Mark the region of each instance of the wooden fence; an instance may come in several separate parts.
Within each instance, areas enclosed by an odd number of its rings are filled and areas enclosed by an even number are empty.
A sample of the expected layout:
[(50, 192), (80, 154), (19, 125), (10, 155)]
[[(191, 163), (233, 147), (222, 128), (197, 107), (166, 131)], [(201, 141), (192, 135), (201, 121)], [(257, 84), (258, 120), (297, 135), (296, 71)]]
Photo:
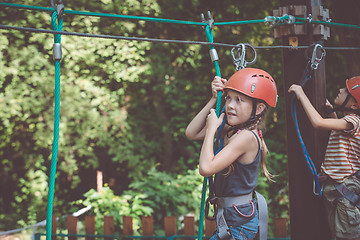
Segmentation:
[[(80, 237), (85, 237), (85, 240), (94, 240), (101, 237), (107, 240), (114, 239), (110, 236), (128, 236), (128, 237), (133, 236), (134, 232), (133, 227), (133, 218), (129, 216), (123, 216), (123, 224), (121, 233), (115, 233), (114, 220), (113, 216), (104, 216), (103, 223), (103, 230), (104, 234), (102, 236), (96, 235), (95, 224), (95, 216), (85, 216), (84, 219), (85, 235), (78, 234), (78, 218), (73, 216), (67, 216), (66, 221), (66, 227), (68, 232), (67, 236), (69, 240), (76, 240)], [(164, 238), (168, 237), (181, 235), (182, 236), (196, 236), (195, 224), (195, 220), (193, 216), (184, 216), (183, 227), (180, 234), (177, 233), (176, 217), (172, 216), (166, 216), (163, 221), (164, 225), (164, 232), (165, 234)], [(288, 234), (287, 233), (286, 218), (275, 218), (273, 228), (275, 238), (286, 238)], [(149, 216), (143, 216), (141, 219), (141, 236), (154, 236), (153, 217)], [(216, 228), (215, 221), (210, 221), (205, 218), (204, 231), (204, 235), (208, 237), (212, 236)], [(66, 236), (63, 234), (55, 234), (58, 232), (56, 216), (53, 216), (52, 227), (52, 232), (54, 235), (52, 240), (60, 239), (60, 236)], [(40, 236), (45, 234), (37, 234), (35, 239), (40, 239)], [(180, 236), (175, 238), (181, 238)]]

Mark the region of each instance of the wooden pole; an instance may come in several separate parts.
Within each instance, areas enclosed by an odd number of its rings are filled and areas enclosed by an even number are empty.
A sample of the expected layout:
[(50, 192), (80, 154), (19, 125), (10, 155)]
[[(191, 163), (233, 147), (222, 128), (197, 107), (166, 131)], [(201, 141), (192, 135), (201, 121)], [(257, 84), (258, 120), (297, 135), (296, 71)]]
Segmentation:
[[(331, 239), (323, 204), (321, 198), (317, 196), (313, 193), (313, 177), (304, 157), (292, 118), (291, 113), (291, 103), (292, 95), (287, 92), (288, 88), (294, 83), (299, 83), (304, 71), (308, 60), (305, 56), (305, 49), (283, 49), (283, 71), (285, 91), (287, 135), (288, 169), (290, 204), (290, 231), (292, 240), (326, 240)], [(315, 130), (312, 126), (303, 110), (302, 106), (297, 104), (297, 113), (299, 125), (304, 143), (318, 171), (323, 160), (328, 138), (328, 132), (324, 131)], [(325, 60), (323, 60), (315, 71), (312, 78), (304, 88), (305, 92), (316, 109), (323, 114), (326, 96)], [(313, 36), (313, 30), (311, 25), (307, 25), (302, 34), (293, 34), (297, 31), (288, 31), (288, 34), (282, 36), (283, 44), (289, 44), (289, 38), (296, 38), (299, 46), (308, 46), (318, 40), (321, 40), (321, 36)], [(297, 1), (283, 0), (279, 2), (284, 6), (289, 5), (291, 10), (291, 5), (304, 5), (307, 15), (312, 12), (312, 7), (321, 5), (321, 1)]]
[(103, 182), (103, 175), (102, 171), (99, 171), (98, 169), (97, 174), (97, 192), (100, 193), (102, 192)]

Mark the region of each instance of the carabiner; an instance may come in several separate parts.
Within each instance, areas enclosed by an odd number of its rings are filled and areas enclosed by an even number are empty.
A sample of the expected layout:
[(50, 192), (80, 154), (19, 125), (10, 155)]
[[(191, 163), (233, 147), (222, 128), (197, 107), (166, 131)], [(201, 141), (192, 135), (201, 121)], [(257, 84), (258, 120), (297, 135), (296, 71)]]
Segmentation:
[[(315, 44), (314, 48), (313, 49), (311, 61), (311, 67), (313, 70), (318, 68), (318, 66), (323, 58), (326, 56), (326, 52), (322, 45), (320, 44)], [(320, 55), (318, 58), (318, 54), (317, 52), (319, 48), (320, 50)]]
[[(314, 178), (313, 180), (313, 194), (317, 196), (322, 196), (323, 186), (319, 185), (318, 187)], [(318, 192), (317, 193), (316, 188), (318, 188)]]
[[(239, 70), (244, 68), (248, 65), (251, 65), (255, 63), (257, 58), (257, 54), (255, 49), (251, 44), (245, 43), (239, 43), (241, 44), (237, 44), (236, 47), (232, 48), (231, 53), (232, 54), (234, 63), (236, 67), (236, 70)], [(245, 58), (246, 54), (246, 47), (250, 47), (254, 52), (254, 58), (251, 62), (247, 62)], [(236, 48), (237, 50), (237, 57), (236, 57), (234, 52)], [(240, 53), (241, 51), (241, 55)]]

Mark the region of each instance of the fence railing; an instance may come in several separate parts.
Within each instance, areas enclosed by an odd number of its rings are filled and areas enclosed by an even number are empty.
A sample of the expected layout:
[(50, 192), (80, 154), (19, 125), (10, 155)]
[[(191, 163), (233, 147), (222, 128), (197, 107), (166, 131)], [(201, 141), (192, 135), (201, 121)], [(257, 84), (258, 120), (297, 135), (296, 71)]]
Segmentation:
[[(78, 227), (78, 218), (73, 216), (66, 216), (66, 224), (67, 234), (62, 234), (58, 233), (58, 225), (56, 216), (53, 216), (52, 221), (52, 240), (56, 240), (65, 237), (69, 240), (78, 240), (79, 237), (86, 240), (105, 239), (103, 240), (120, 239), (125, 239), (127, 240), (140, 238), (151, 239), (164, 239), (168, 240), (179, 239), (197, 239), (195, 224), (195, 218), (192, 216), (184, 216), (183, 223), (183, 227), (179, 233), (178, 232), (175, 216), (165, 216), (163, 222), (165, 236), (154, 236), (154, 221), (152, 216), (145, 216), (141, 217), (141, 236), (134, 236), (133, 219), (131, 216), (123, 216), (122, 233), (115, 233), (114, 216), (104, 216), (103, 221), (103, 234), (96, 234), (95, 221), (95, 216), (84, 216), (84, 226), (85, 234), (79, 234)], [(275, 218), (273, 222), (273, 230), (275, 238), (271, 238), (274, 240), (287, 239), (287, 233), (286, 218)], [(215, 221), (205, 220), (204, 230), (205, 240), (212, 236), (216, 228)], [(35, 240), (40, 240), (46, 235), (38, 232), (35, 236)]]

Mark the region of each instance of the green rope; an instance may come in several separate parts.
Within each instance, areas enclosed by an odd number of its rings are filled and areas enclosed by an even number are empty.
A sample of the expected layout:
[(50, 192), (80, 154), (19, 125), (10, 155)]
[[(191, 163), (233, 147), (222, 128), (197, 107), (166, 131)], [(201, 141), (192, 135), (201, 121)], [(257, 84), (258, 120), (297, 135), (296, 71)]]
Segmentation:
[[(53, 206), (54, 192), (55, 178), (57, 161), (58, 147), (59, 130), (60, 108), (60, 60), (55, 60), (55, 94), (54, 99), (55, 103), (54, 116), (54, 133), (52, 151), (51, 168), (50, 172), (49, 185), (49, 191), (47, 208), (46, 233), (46, 239), (51, 240), (52, 216)], [(63, 22), (62, 17), (59, 21), (58, 24), (56, 23), (57, 19), (57, 15), (56, 10), (52, 15), (51, 21), (53, 26), (54, 30), (62, 31), (63, 26)], [(61, 43), (61, 34), (54, 34), (54, 43)]]
[(315, 24), (321, 24), (331, 26), (345, 27), (352, 28), (360, 29), (360, 27), (359, 25), (355, 25), (339, 23), (330, 22), (322, 21), (313, 21), (315, 20), (308, 21), (307, 19), (303, 18), (295, 17), (295, 19), (302, 21), (298, 24), (310, 23)]
[[(213, 31), (208, 25), (205, 29), (206, 36), (209, 42), (212, 43), (213, 43)], [(221, 104), (221, 91), (219, 91), (217, 97), (216, 111), (218, 118), (220, 114)], [(221, 77), (221, 74), (219, 65), (218, 61), (214, 61), (214, 62), (216, 73), (217, 76)], [(214, 49), (214, 46), (212, 45), (209, 46), (210, 49)]]
[[(79, 15), (99, 17), (106, 17), (126, 19), (140, 20), (156, 22), (174, 23), (178, 24), (193, 25), (206, 26), (208, 23), (199, 22), (187, 21), (167, 19), (160, 18), (146, 17), (123, 15), (103, 13), (90, 12), (71, 10), (64, 10), (64, 13), (68, 14)], [(6, 3), (0, 2), (0, 6), (4, 6), (17, 8), (31, 10), (35, 10), (51, 12), (54, 10), (53, 8), (45, 7), (32, 6), (19, 4)], [(236, 21), (230, 22), (222, 22), (216, 23), (214, 24), (220, 26), (225, 25), (238, 25), (242, 24), (261, 23), (265, 22), (264, 18), (257, 20)]]
[[(64, 14), (81, 15), (85, 16), (102, 17), (119, 18), (124, 19), (141, 20), (155, 22), (159, 22), (172, 23), (190, 25), (194, 25), (205, 26), (206, 24), (207, 23), (197, 22), (187, 21), (177, 20), (158, 18), (150, 17), (146, 17), (136, 16), (126, 15), (112, 14), (104, 13), (88, 12), (84, 11), (68, 10), (64, 9)], [(53, 12), (54, 10), (53, 8), (47, 7), (42, 7), (26, 5), (18, 4), (6, 3), (0, 2), (0, 6), (4, 6), (17, 8), (31, 10), (36, 10), (49, 12)]]
[[(141, 20), (155, 22), (160, 22), (181, 24), (190, 25), (206, 26), (208, 23), (188, 21), (168, 19), (150, 17), (146, 17), (126, 15), (112, 14), (81, 11), (71, 10), (65, 10), (64, 13), (68, 14), (89, 16), (100, 17), (106, 17), (126, 19)], [(263, 23), (268, 21), (266, 19), (270, 18), (279, 21), (289, 18), (289, 16), (276, 17), (272, 16), (269, 16), (264, 19), (252, 20), (238, 21), (226, 22), (222, 22), (214, 23), (215, 26), (232, 25), (236, 25), (258, 23)], [(9, 3), (0, 2), (0, 6), (3, 6), (17, 8), (31, 10), (36, 10), (48, 12), (52, 12), (55, 10), (50, 7), (43, 7), (26, 5)], [(321, 21), (312, 21), (311, 19), (310, 23), (317, 24), (321, 24), (331, 26), (335, 26), (353, 28), (359, 29), (360, 26), (356, 25), (329, 22)], [(304, 18), (295, 17), (295, 19), (300, 20), (299, 22), (295, 22), (294, 24), (303, 24), (309, 21)]]
[[(198, 240), (202, 240), (203, 231), (204, 213), (206, 194), (208, 177), (204, 177), (202, 191), (201, 202), (200, 221), (199, 229)], [(221, 91), (218, 91), (217, 96), (216, 111), (218, 118), (220, 114), (221, 104), (221, 98), (222, 94)], [(213, 30), (208, 26), (206, 26), (205, 31), (207, 39), (210, 43), (213, 43)], [(214, 63), (217, 76), (221, 77), (220, 69), (217, 59)], [(214, 45), (210, 45), (209, 47), (210, 49), (214, 49)]]
[(257, 20), (247, 20), (241, 21), (225, 22), (219, 22), (213, 24), (216, 26), (233, 25), (235, 25), (249, 24), (258, 23), (264, 23), (265, 21), (265, 19), (259, 19)]

